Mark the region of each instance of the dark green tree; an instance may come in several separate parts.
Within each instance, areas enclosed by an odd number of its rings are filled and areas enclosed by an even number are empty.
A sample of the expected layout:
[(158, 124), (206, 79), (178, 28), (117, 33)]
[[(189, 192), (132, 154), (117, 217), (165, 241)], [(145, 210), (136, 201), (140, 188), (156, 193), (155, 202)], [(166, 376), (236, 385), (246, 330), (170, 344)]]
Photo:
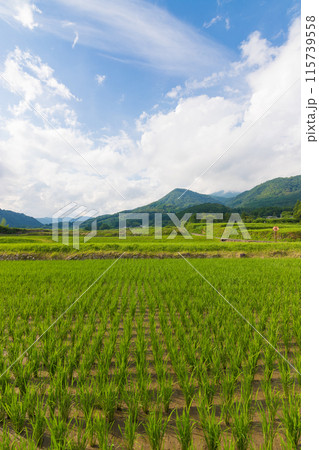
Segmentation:
[(297, 201), (294, 207), (293, 211), (293, 215), (294, 219), (298, 220), (299, 222), (301, 219), (301, 201)]

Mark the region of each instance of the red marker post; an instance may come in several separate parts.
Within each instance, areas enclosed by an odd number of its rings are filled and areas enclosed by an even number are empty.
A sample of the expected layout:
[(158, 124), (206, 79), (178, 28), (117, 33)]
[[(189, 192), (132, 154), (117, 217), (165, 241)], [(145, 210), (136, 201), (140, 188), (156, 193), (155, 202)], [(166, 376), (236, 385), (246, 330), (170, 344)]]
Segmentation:
[(276, 242), (277, 240), (277, 232), (279, 231), (279, 227), (278, 226), (274, 226), (273, 228), (274, 234), (274, 238)]

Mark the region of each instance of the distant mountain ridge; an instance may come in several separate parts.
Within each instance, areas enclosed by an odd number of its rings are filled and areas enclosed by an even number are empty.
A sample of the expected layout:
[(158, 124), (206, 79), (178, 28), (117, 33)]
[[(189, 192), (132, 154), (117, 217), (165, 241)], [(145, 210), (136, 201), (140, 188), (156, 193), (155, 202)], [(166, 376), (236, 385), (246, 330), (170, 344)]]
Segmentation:
[(234, 208), (239, 208), (254, 209), (269, 206), (274, 206), (292, 208), (301, 197), (301, 175), (284, 178), (282, 177), (266, 181), (245, 192), (239, 193), (228, 191), (220, 191), (210, 195), (202, 194), (189, 190), (178, 188), (173, 190), (159, 200), (147, 205), (132, 210), (132, 212), (178, 212), (194, 206), (209, 203), (219, 203)]
[(5, 218), (6, 225), (17, 228), (40, 228), (43, 226), (42, 225), (39, 221), (34, 218), (30, 216), (28, 216), (22, 213), (17, 213), (13, 211), (9, 210), (4, 210), (0, 209), (0, 224), (3, 218), (4, 220)]
[[(213, 196), (199, 193), (181, 188), (176, 188), (158, 200), (147, 205), (136, 208), (132, 210), (122, 211), (121, 213), (133, 212), (136, 213), (150, 213), (150, 225), (152, 225), (154, 218), (154, 213), (159, 212), (163, 213), (168, 212), (173, 212), (178, 214), (183, 212), (228, 212), (232, 209), (238, 211), (247, 211), (270, 206), (291, 209), (301, 197), (301, 175), (292, 177), (272, 179), (234, 197), (229, 196), (229, 191), (223, 191), (218, 193), (227, 194), (223, 197), (214, 195)], [(117, 228), (119, 221), (119, 213), (111, 215), (105, 215), (97, 217), (97, 222), (98, 228)], [(92, 221), (90, 220), (83, 224), (83, 226), (89, 226)], [(206, 203), (208, 210), (204, 211)], [(136, 221), (136, 227), (141, 222)], [(212, 211), (212, 204), (216, 210)], [(165, 225), (166, 217), (165, 219), (162, 224)], [(223, 206), (228, 208), (217, 208)]]
[(38, 218), (37, 216), (36, 220), (38, 220), (41, 224), (46, 225), (51, 224), (52, 222), (52, 218), (48, 217)]
[(147, 205), (133, 209), (132, 212), (176, 212), (184, 210), (189, 207), (206, 203), (220, 203), (219, 198), (218, 199), (206, 194), (201, 194), (193, 191), (180, 188), (176, 188), (158, 200)]
[(282, 177), (273, 179), (256, 186), (250, 190), (246, 191), (231, 199), (226, 201), (225, 204), (230, 207), (251, 209), (269, 206), (274, 206), (292, 208), (301, 197), (301, 176), (292, 176), (294, 177), (282, 178)]
[[(224, 208), (218, 208), (216, 204), (228, 207), (224, 211), (231, 209), (241, 211), (247, 211), (260, 208), (269, 207), (274, 207), (292, 209), (297, 201), (301, 199), (301, 175), (291, 177), (283, 178), (276, 178), (260, 184), (249, 190), (232, 197), (235, 192), (229, 191), (220, 191), (210, 195), (203, 194), (180, 188), (176, 188), (158, 200), (147, 205), (121, 212), (150, 213), (154, 218), (154, 213), (159, 212), (163, 213), (172, 212), (177, 213), (188, 212), (195, 212), (197, 209), (204, 212), (206, 203), (209, 210), (205, 212), (210, 212), (214, 204), (217, 212), (222, 211)], [(3, 218), (10, 227), (25, 228), (41, 228), (50, 222), (45, 223), (39, 221), (45, 221), (51, 218), (45, 217), (38, 220), (30, 216), (8, 210), (0, 210), (0, 223)], [(97, 217), (98, 229), (118, 228), (118, 223), (119, 213), (107, 214)], [(89, 219), (82, 224), (83, 227), (89, 227), (93, 219)]]

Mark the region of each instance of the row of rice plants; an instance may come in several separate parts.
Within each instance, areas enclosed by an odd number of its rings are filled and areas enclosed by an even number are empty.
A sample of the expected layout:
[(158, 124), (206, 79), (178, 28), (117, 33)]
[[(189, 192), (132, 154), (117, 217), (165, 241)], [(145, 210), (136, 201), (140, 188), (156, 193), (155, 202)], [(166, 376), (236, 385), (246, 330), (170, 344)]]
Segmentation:
[[(63, 316), (55, 323), (60, 314), (96, 279), (109, 263), (102, 261), (15, 263), (13, 276), (13, 263), (1, 265), (0, 339), (2, 350), (0, 357), (1, 376), (0, 381), (0, 419), (3, 448), (33, 448), (50, 446), (54, 448), (99, 448), (144, 446), (147, 442), (153, 448), (174, 446), (182, 448), (248, 448), (262, 437), (265, 449), (280, 445), (297, 449), (300, 441), (300, 377), (247, 323), (230, 308), (216, 292), (182, 261), (171, 260), (131, 261), (120, 261)], [(196, 260), (196, 267), (287, 359), (300, 369), (299, 261), (244, 261)], [(53, 322), (54, 324), (10, 369), (6, 370)]]

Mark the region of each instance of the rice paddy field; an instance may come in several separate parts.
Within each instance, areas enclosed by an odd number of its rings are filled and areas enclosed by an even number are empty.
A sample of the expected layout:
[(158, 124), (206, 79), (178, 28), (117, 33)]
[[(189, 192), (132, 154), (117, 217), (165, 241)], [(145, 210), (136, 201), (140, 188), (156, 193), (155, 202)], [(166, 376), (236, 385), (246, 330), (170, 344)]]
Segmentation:
[(222, 242), (221, 238), (227, 224), (214, 224), (214, 239), (206, 239), (203, 224), (190, 224), (189, 230), (191, 239), (186, 239), (179, 234), (173, 241), (167, 238), (174, 228), (164, 227), (162, 239), (154, 239), (154, 230), (150, 229), (150, 236), (140, 236), (128, 234), (126, 239), (119, 239), (117, 230), (98, 231), (97, 235), (84, 244), (85, 231), (80, 234), (80, 250), (73, 249), (71, 232), (69, 238), (69, 245), (63, 245), (60, 238), (60, 242), (52, 241), (51, 230), (43, 231), (29, 231), (21, 234), (13, 235), (0, 235), (0, 260), (9, 259), (97, 259), (119, 256), (125, 250), (126, 256), (157, 257), (180, 257), (178, 251), (192, 256), (223, 257), (231, 257), (243, 255), (249, 257), (300, 257), (300, 224), (293, 223), (280, 224), (280, 231), (276, 242), (272, 229), (275, 223), (257, 223), (245, 224), (251, 237), (250, 241), (240, 241), (242, 237), (240, 233), (231, 237), (239, 241), (229, 242)]
[[(42, 448), (65, 449), (144, 449), (275, 449), (280, 448), (295, 449), (300, 447), (300, 348), (301, 344), (300, 305), (300, 259), (287, 256), (283, 258), (230, 258), (82, 260), (0, 261), (0, 373), (0, 440), (2, 449), (31, 449)], [(6, 254), (9, 245), (37, 245), (31, 242), (2, 242)], [(288, 242), (281, 245), (296, 245), (300, 243)]]

